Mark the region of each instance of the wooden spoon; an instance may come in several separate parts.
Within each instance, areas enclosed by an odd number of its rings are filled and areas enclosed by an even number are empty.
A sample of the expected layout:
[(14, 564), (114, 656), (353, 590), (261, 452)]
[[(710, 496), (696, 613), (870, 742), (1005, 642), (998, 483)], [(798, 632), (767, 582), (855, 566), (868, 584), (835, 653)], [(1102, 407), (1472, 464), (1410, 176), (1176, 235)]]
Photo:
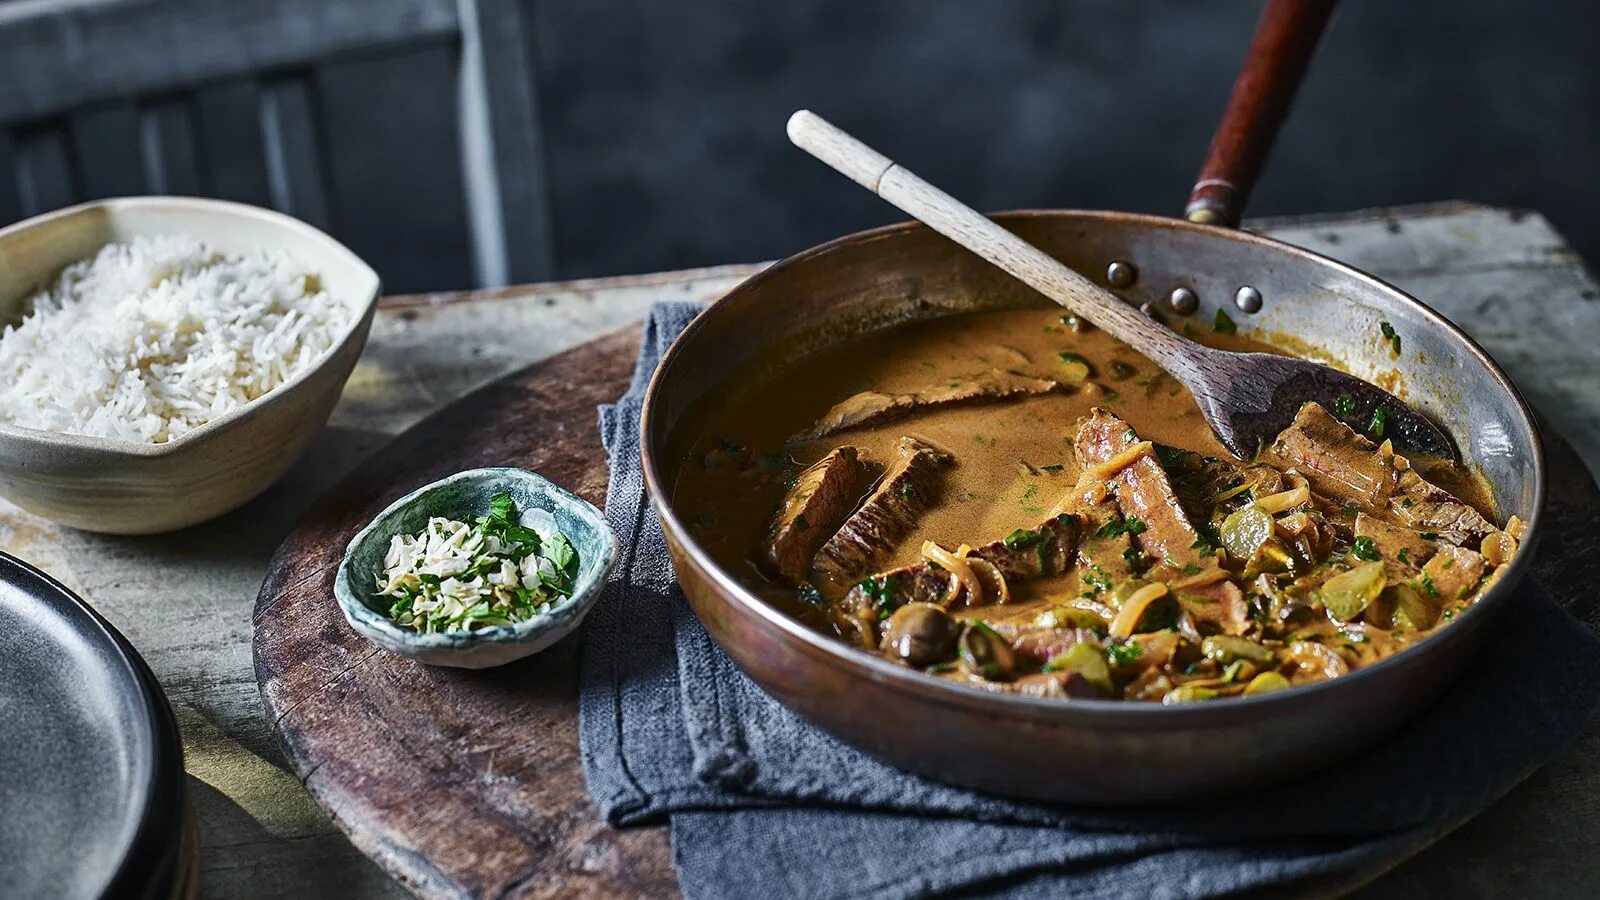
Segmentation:
[(1155, 321), (1111, 293), (806, 109), (791, 116), (787, 131), (793, 143), (917, 219), (1119, 339), (1164, 369), (1189, 390), (1221, 443), (1236, 456), (1248, 460), (1290, 423), (1304, 402), (1315, 401), (1345, 418), (1387, 416), (1383, 434), (1402, 450), (1455, 460), (1454, 445), (1436, 426), (1389, 393), (1361, 379), (1307, 360), (1262, 353), (1241, 353), (1215, 349), (1193, 342)]

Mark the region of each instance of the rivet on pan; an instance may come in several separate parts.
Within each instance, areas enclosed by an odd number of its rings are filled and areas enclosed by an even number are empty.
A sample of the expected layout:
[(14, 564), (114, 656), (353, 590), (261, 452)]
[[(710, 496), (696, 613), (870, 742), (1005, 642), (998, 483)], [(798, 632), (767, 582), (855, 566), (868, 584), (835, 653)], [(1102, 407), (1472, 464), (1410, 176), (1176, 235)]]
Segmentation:
[(1247, 285), (1239, 288), (1234, 297), (1234, 302), (1239, 309), (1247, 313), (1256, 313), (1262, 308), (1263, 300), (1261, 293), (1252, 286)]
[(1107, 270), (1107, 280), (1111, 287), (1124, 288), (1132, 286), (1137, 279), (1137, 269), (1129, 262), (1118, 260), (1110, 263)]
[(1168, 298), (1168, 305), (1173, 311), (1183, 315), (1192, 314), (1198, 308), (1198, 297), (1192, 289), (1180, 286), (1172, 290)]

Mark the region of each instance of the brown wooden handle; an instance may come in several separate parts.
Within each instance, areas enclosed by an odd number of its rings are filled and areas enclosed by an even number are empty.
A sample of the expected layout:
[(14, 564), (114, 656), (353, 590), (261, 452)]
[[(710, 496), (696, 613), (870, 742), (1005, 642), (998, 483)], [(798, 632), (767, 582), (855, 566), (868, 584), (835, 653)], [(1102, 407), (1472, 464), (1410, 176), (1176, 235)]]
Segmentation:
[(1191, 194), (1184, 216), (1191, 221), (1233, 227), (1238, 225), (1252, 189), (1337, 0), (1267, 0), (1252, 43)]

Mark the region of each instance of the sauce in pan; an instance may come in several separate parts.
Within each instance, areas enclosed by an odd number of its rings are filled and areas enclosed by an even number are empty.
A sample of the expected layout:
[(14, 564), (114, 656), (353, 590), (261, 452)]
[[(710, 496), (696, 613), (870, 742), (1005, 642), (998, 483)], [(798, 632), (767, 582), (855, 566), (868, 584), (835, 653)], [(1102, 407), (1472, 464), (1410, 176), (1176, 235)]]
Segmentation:
[[(1274, 690), (1343, 674), (1403, 649), (1438, 628), (1476, 600), (1515, 550), (1522, 523), (1492, 524), (1481, 484), (1453, 467), (1399, 458), (1368, 423), (1344, 423), (1339, 412), (1311, 405), (1256, 461), (1235, 461), (1219, 446), (1187, 391), (1131, 348), (1057, 310), (1033, 309), (965, 313), (906, 324), (841, 341), (721, 398), (685, 423), (672, 499), (702, 547), (754, 592), (818, 629), (912, 667), (991, 690), (1059, 697), (1101, 697), (1186, 702)], [(1237, 335), (1205, 330), (1195, 338), (1228, 349), (1271, 350)]]

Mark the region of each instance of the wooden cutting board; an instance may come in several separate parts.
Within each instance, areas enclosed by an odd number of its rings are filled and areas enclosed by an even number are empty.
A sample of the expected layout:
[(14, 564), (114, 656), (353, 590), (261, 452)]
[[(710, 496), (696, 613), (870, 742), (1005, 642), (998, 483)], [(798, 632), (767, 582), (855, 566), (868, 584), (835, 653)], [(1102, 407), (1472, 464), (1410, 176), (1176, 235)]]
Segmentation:
[[(617, 398), (626, 388), (640, 340), (634, 326), (545, 360), (470, 394), (402, 434), (317, 503), (276, 551), (254, 613), (256, 674), (270, 718), (278, 728), (287, 756), (315, 798), (359, 848), (423, 897), (500, 896), (655, 897), (677, 893), (665, 828), (611, 829), (586, 796), (578, 752), (577, 635), (519, 664), (478, 672), (427, 667), (378, 650), (348, 628), (331, 596), (332, 577), (350, 538), (378, 511), (409, 490), (453, 472), (486, 465), (511, 465), (536, 470), (599, 506), (604, 503), (608, 471), (596, 428), (596, 406)], [(1600, 580), (1600, 490), (1571, 447), (1552, 436), (1548, 450), (1552, 489), (1535, 572), (1590, 627), (1600, 627), (1600, 595), (1581, 589)]]

